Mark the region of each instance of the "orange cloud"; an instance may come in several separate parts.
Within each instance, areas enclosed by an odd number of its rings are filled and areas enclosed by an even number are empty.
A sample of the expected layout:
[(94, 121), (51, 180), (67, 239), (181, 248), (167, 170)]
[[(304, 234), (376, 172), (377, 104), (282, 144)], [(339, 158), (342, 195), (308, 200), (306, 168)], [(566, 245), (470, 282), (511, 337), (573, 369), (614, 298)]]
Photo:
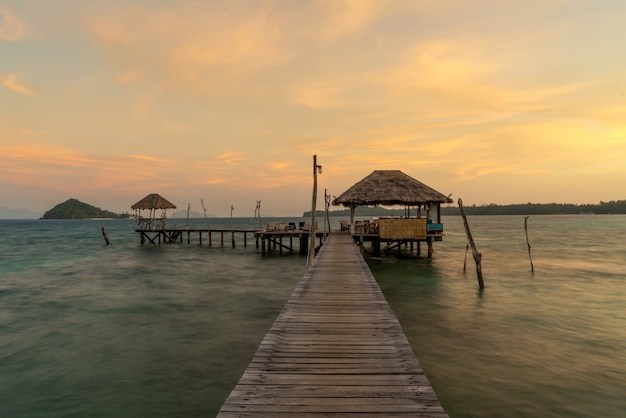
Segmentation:
[(246, 161), (248, 158), (242, 155), (236, 155), (235, 153), (231, 152), (225, 152), (217, 157), (218, 160), (225, 163), (229, 165), (234, 165), (242, 161)]
[(36, 93), (18, 82), (17, 78), (12, 72), (5, 77), (0, 77), (0, 81), (3, 85), (9, 89), (22, 94), (29, 95), (33, 95)]

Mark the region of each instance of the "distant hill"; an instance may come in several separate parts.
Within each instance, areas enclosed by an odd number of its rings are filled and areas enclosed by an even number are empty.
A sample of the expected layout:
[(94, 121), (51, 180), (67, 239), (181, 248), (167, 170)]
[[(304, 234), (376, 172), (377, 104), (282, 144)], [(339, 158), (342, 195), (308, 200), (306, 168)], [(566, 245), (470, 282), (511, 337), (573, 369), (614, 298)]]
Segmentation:
[(56, 206), (44, 213), (42, 219), (78, 219), (101, 218), (128, 218), (130, 214), (119, 214), (109, 211), (101, 209), (80, 201), (76, 199), (72, 198)]

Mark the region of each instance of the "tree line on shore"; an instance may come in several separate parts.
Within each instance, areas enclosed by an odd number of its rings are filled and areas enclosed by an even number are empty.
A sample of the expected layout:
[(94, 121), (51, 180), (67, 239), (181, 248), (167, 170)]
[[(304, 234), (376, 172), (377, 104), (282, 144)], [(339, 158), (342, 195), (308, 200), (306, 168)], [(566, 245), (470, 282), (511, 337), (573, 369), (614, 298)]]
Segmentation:
[[(619, 200), (606, 202), (601, 201), (597, 204), (539, 203), (533, 203), (502, 205), (493, 204), (485, 205), (476, 205), (464, 206), (464, 210), (467, 215), (533, 215), (556, 214), (626, 214), (626, 200)], [(355, 209), (355, 216), (404, 216), (406, 213), (405, 209), (388, 209), (380, 207), (368, 206), (360, 206)], [(450, 205), (441, 208), (442, 215), (460, 215), (459, 207)], [(332, 210), (328, 213), (332, 216), (350, 216), (350, 209), (342, 209), (340, 210)], [(303, 213), (303, 217), (309, 217), (311, 214), (311, 210)], [(317, 211), (317, 216), (323, 216), (324, 211)], [(414, 207), (411, 211), (411, 217), (416, 213)]]

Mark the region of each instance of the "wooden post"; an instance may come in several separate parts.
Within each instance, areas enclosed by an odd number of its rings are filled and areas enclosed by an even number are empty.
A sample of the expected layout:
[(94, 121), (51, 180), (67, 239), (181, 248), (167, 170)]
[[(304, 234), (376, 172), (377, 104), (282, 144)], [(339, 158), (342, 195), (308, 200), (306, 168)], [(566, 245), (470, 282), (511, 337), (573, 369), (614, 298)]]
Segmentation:
[[(262, 201), (258, 200), (256, 205), (255, 212), (256, 228), (259, 230), (263, 229), (262, 228), (262, 224), (260, 212), (261, 202)], [(257, 247), (258, 249), (258, 244)]]
[(317, 189), (317, 177), (318, 169), (321, 174), (321, 166), (318, 166), (317, 161), (317, 157), (315, 154), (313, 157), (313, 175), (314, 179), (312, 199), (311, 226), (310, 224), (309, 238), (310, 242), (308, 252), (308, 260), (307, 268), (312, 266), (314, 261), (315, 253), (316, 224), (316, 211)]
[(476, 265), (477, 276), (480, 289), (483, 289), (484, 287), (481, 264), (482, 254), (478, 252), (472, 237), (464, 210), (462, 205), (462, 201), (459, 197), (458, 203), (461, 214), (463, 218), (465, 230), (466, 232), (469, 244), (471, 246), (473, 255)]
[(324, 240), (326, 240), (328, 232), (329, 234), (330, 232), (330, 224), (329, 215), (330, 201), (331, 195), (327, 194), (327, 190), (326, 188), (324, 192), (325, 194), (325, 213), (324, 234)]
[(201, 203), (203, 210), (207, 226), (207, 229), (210, 229), (209, 223), (207, 215), (205, 206), (204, 205), (203, 199), (201, 199)]
[(469, 249), (469, 244), (466, 244), (466, 250), (464, 260), (463, 270), (464, 274), (466, 272), (466, 268), (467, 256)]
[(352, 205), (350, 207), (350, 233), (353, 234), (355, 233), (354, 224), (355, 210), (356, 206)]
[(106, 245), (109, 245), (110, 243), (108, 238), (104, 227), (101, 228), (101, 229), (104, 239), (106, 243)]
[(529, 217), (530, 216), (525, 216), (524, 219), (524, 225), (526, 237), (527, 246), (528, 248), (528, 252), (531, 268), (531, 272), (535, 273), (534, 272), (534, 267), (531, 255), (531, 247), (529, 243), (529, 240), (527, 226), (527, 221)]

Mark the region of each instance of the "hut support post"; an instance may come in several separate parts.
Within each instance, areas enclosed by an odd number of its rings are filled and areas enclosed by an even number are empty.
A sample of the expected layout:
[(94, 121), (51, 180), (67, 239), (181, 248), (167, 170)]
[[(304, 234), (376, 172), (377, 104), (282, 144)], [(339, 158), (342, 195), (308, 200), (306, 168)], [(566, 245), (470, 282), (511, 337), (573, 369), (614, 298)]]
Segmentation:
[(483, 289), (484, 287), (481, 264), (482, 254), (478, 252), (472, 237), (467, 220), (463, 207), (461, 198), (458, 201), (459, 208), (464, 222), (464, 225), (470, 247), (472, 248), (473, 255), (476, 265), (477, 276), (480, 289)]
[(357, 207), (353, 206), (350, 206), (350, 233), (352, 233), (352, 235), (355, 231), (354, 226), (355, 208)]

